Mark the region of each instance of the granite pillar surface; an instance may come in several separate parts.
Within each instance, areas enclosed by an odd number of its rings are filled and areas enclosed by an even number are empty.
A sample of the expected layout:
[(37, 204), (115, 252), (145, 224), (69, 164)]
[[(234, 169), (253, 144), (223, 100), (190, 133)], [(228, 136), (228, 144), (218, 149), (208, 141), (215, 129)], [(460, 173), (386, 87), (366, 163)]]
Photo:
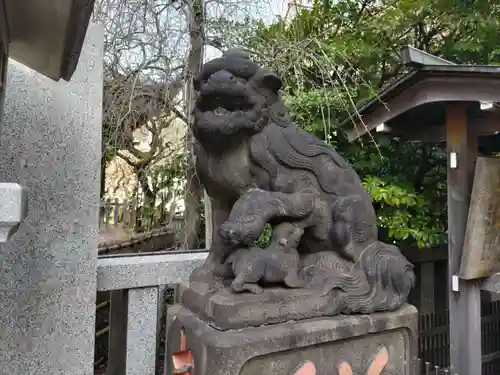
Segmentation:
[(73, 375), (93, 374), (94, 333), (100, 173), (103, 60), (103, 31), (100, 26), (90, 25), (76, 72), (70, 82), (55, 82), (11, 60), (8, 67), (3, 124), (0, 140), (0, 181), (18, 183), (29, 190), (28, 216), (21, 224), (17, 233), (0, 250), (0, 375), (34, 374)]

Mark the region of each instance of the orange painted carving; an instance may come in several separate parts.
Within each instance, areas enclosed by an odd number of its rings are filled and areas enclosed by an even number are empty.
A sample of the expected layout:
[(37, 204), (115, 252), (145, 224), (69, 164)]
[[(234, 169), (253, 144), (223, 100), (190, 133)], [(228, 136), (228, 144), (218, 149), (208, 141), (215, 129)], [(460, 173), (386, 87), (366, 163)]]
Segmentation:
[(387, 364), (389, 360), (388, 352), (386, 348), (382, 347), (378, 352), (373, 361), (368, 369), (367, 374), (368, 375), (380, 375), (382, 371), (385, 367)]
[[(366, 375), (380, 375), (387, 364), (389, 360), (388, 352), (386, 348), (382, 347), (377, 353), (375, 357), (368, 368)], [(353, 375), (352, 367), (348, 362), (342, 361), (337, 367), (339, 375)]]
[[(383, 346), (377, 353), (375, 357), (368, 367), (366, 375), (381, 375), (382, 371), (388, 363), (389, 359), (388, 350)], [(309, 361), (307, 361), (300, 366), (290, 375), (317, 375), (315, 364)], [(338, 374), (341, 375), (354, 375), (351, 365), (345, 361), (341, 361), (337, 366)]]
[(296, 369), (292, 374), (293, 375), (316, 375), (316, 369), (314, 363), (307, 361)]

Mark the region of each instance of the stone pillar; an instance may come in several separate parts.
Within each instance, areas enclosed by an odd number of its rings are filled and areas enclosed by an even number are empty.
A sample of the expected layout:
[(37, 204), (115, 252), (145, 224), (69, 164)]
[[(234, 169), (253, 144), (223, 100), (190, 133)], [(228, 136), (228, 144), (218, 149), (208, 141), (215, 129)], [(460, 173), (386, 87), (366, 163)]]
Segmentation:
[(103, 62), (103, 30), (100, 26), (90, 25), (77, 69), (70, 82), (55, 82), (11, 60), (8, 69), (3, 124), (0, 140), (0, 181), (18, 183), (29, 190), (28, 216), (21, 224), (17, 233), (0, 248), (0, 364), (0, 375), (27, 374), (93, 375), (94, 334), (100, 173)]

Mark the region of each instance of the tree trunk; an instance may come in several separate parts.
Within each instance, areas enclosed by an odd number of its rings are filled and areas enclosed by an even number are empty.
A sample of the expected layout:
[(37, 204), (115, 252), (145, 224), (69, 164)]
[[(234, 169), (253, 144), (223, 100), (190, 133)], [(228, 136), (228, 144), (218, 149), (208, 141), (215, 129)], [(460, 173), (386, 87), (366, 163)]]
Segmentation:
[(188, 130), (186, 136), (186, 140), (188, 163), (188, 167), (186, 175), (185, 219), (185, 224), (182, 245), (187, 249), (192, 249), (197, 247), (199, 239), (199, 233), (201, 221), (200, 208), (201, 208), (202, 188), (195, 169), (194, 138), (192, 131), (193, 121), (192, 113), (195, 99), (195, 93), (193, 83), (193, 79), (200, 71), (203, 61), (204, 29), (204, 7), (203, 0), (188, 0), (186, 9), (190, 36), (190, 50), (187, 63), (185, 93), (184, 97), (188, 122)]
[[(100, 201), (101, 203), (104, 199), (106, 184), (106, 173), (107, 159), (105, 155), (101, 157), (100, 176)], [(99, 220), (105, 216), (105, 208), (100, 205), (99, 214)]]
[(154, 214), (154, 209), (156, 201), (156, 194), (151, 189), (148, 183), (147, 178), (147, 173), (145, 169), (141, 168), (136, 170), (136, 175), (143, 194), (143, 203), (141, 211), (141, 215), (136, 215), (136, 224), (138, 224), (138, 228), (144, 230), (148, 230), (152, 229), (153, 219), (150, 215)]
[(104, 198), (105, 191), (106, 185), (106, 174), (107, 160), (106, 155), (101, 156), (100, 176), (100, 199), (103, 200)]

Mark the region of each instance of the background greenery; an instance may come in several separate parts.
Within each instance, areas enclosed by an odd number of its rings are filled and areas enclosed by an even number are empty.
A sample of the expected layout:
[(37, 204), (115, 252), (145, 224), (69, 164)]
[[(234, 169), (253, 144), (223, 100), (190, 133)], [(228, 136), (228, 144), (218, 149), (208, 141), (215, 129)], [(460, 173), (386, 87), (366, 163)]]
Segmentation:
[(484, 0), (439, 0), (357, 1), (353, 0), (333, 1), (314, 1), (312, 8), (300, 10), (292, 22), (282, 21), (267, 27), (259, 22), (234, 25), (243, 29), (252, 29), (252, 35), (240, 35), (235, 42), (248, 46), (257, 59), (279, 71), (285, 82), (285, 98), (297, 123), (307, 130), (334, 146), (357, 170), (375, 203), (382, 236), (401, 245), (436, 246), (446, 241), (446, 166), (443, 144), (417, 144), (396, 138), (389, 139), (377, 133), (366, 139), (349, 144), (336, 126), (354, 112), (355, 107), (406, 72), (405, 67), (400, 63), (399, 50), (403, 45), (411, 45), (457, 63), (472, 64), (500, 64), (500, 5)]
[[(374, 200), (383, 239), (396, 241), (400, 245), (436, 246), (446, 241), (446, 187), (445, 154), (441, 144), (417, 144), (375, 133), (351, 144), (337, 127), (347, 116), (355, 115), (355, 108), (406, 72), (406, 68), (400, 63), (399, 52), (402, 46), (411, 45), (457, 63), (474, 64), (500, 64), (500, 2), (488, 0), (315, 0), (310, 8), (300, 8), (296, 13), (272, 24), (266, 24), (257, 16), (243, 18), (244, 11), (238, 11), (238, 17), (231, 15), (229, 9), (246, 9), (243, 3), (220, 4), (222, 11), (213, 13), (207, 1), (205, 14), (198, 14), (196, 20), (204, 31), (204, 44), (223, 49), (234, 46), (248, 48), (255, 59), (278, 72), (284, 81), (284, 97), (296, 122), (305, 129), (333, 146), (354, 166)], [(182, 152), (161, 141), (161, 131), (172, 124), (174, 118), (189, 122), (187, 111), (174, 103), (185, 80), (189, 79), (184, 66), (187, 56), (193, 60), (197, 42), (187, 28), (179, 28), (176, 22), (169, 30), (161, 22), (167, 22), (170, 12), (184, 14), (181, 4), (172, 3), (160, 7), (158, 0), (130, 2), (129, 21), (123, 11), (121, 21), (117, 21), (102, 10), (94, 13), (104, 18), (99, 22), (113, 27), (109, 32), (113, 37), (107, 45), (107, 79), (105, 87), (105, 120), (103, 124), (103, 174), (107, 162), (117, 156), (122, 157), (133, 169), (138, 178), (143, 205), (151, 208), (151, 216), (156, 214), (158, 194), (185, 195), (185, 205), (192, 218), (204, 218), (201, 189), (190, 189), (193, 179), (189, 137)], [(152, 135), (151, 152), (140, 152), (133, 143), (132, 130), (153, 116), (157, 116), (149, 129)], [(123, 67), (122, 61), (123, 49), (139, 48), (145, 62)], [(132, 21), (140, 23), (145, 37), (141, 44), (128, 34)], [(198, 245), (203, 241), (203, 219), (189, 228), (197, 232)], [(186, 43), (167, 47), (174, 34), (184, 38)], [(492, 140), (492, 149), (500, 149), (498, 137)], [(169, 161), (159, 168), (154, 164), (162, 158)], [(186, 247), (197, 247), (190, 239)], [(144, 20), (137, 19), (143, 13)]]

